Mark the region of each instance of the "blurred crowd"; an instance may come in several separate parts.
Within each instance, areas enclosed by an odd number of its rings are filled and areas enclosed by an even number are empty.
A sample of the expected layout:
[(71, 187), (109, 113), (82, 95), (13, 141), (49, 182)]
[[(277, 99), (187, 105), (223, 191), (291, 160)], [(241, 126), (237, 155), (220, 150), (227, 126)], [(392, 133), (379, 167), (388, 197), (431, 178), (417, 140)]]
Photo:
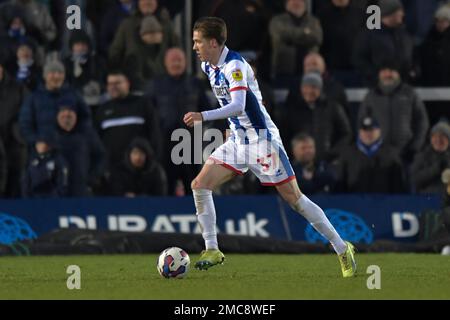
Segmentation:
[[(172, 149), (178, 142), (170, 141), (173, 130), (185, 127), (182, 121), (184, 113), (218, 107), (216, 102), (208, 97), (208, 84), (200, 72), (188, 73), (188, 66), (198, 67), (198, 62), (187, 60), (181, 23), (184, 17), (185, 0), (0, 0), (0, 198), (31, 197), (137, 196), (152, 195), (182, 196), (190, 193), (190, 182), (201, 168), (197, 165), (175, 165), (171, 160)], [(450, 167), (450, 125), (444, 114), (433, 122), (424, 103), (415, 91), (415, 87), (450, 87), (450, 3), (437, 0), (313, 0), (311, 9), (306, 0), (193, 0), (193, 16), (215, 15), (224, 19), (228, 27), (227, 47), (240, 53), (254, 68), (266, 107), (278, 126), (302, 190), (307, 194), (324, 193), (444, 193), (448, 178), (442, 174)], [(249, 173), (225, 184), (216, 192), (220, 194), (267, 193), (273, 191), (261, 187), (255, 176)], [(66, 26), (66, 7), (77, 4), (81, 9), (81, 30), (69, 30)], [(366, 7), (376, 3), (381, 9), (381, 29), (368, 30)], [(357, 109), (348, 101), (345, 88), (368, 87), (369, 91)], [(288, 90), (288, 96), (280, 102), (275, 96), (276, 89)], [(217, 122), (212, 125), (223, 128), (226, 122)]]

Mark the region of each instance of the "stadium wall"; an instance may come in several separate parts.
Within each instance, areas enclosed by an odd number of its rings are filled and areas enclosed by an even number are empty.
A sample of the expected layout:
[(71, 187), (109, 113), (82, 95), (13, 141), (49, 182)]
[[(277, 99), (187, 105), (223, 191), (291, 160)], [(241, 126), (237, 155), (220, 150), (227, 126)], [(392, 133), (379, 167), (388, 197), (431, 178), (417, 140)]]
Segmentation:
[[(156, 197), (131, 199), (117, 198), (53, 199), (19, 200), (0, 200), (0, 244), (9, 244), (29, 238), (35, 238), (56, 229), (73, 228), (77, 229), (132, 232), (145, 232), (191, 234), (199, 234), (200, 230), (196, 222), (195, 208), (191, 197)], [(438, 212), (440, 208), (440, 196), (418, 196), (404, 195), (398, 196), (376, 195), (326, 195), (310, 197), (322, 207), (338, 231), (347, 239), (356, 243), (369, 244), (379, 240), (387, 240), (408, 243), (418, 242), (420, 231), (420, 216), (426, 212)], [(218, 226), (220, 234), (280, 239), (285, 240), (305, 241), (310, 243), (325, 242), (305, 221), (277, 196), (219, 196), (215, 198), (218, 215)]]

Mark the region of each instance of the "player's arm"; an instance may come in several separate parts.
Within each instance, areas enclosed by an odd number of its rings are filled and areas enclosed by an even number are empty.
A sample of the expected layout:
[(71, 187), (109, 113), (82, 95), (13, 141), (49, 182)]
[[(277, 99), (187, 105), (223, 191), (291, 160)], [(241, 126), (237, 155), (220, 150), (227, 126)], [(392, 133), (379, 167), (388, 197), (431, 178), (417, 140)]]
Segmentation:
[(246, 97), (246, 92), (248, 89), (246, 75), (246, 67), (244, 63), (240, 61), (235, 61), (234, 63), (230, 63), (226, 68), (225, 75), (230, 85), (230, 89), (231, 103), (221, 108), (200, 112), (202, 113), (194, 113), (192, 112), (185, 115), (184, 122), (189, 126), (193, 126), (195, 122), (219, 120), (241, 115), (245, 111)]

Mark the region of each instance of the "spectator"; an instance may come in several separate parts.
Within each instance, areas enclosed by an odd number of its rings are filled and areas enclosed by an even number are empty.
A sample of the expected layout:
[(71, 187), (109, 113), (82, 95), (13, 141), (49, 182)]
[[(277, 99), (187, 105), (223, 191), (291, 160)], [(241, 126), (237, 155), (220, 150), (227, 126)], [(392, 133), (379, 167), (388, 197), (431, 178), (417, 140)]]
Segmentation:
[[(96, 51), (96, 31), (93, 24), (86, 14), (88, 0), (59, 0), (57, 1), (53, 1), (52, 5), (56, 24), (59, 31), (57, 40), (55, 44), (57, 45), (60, 56), (64, 58), (70, 55), (71, 50), (69, 42), (71, 37), (74, 32), (84, 31), (90, 37), (92, 51)], [(80, 7), (80, 29), (72, 29), (67, 28), (68, 15), (67, 14), (67, 8), (73, 5)]]
[(24, 176), (23, 185), (23, 196), (31, 198), (54, 197), (63, 197), (67, 195), (68, 177), (69, 173), (67, 164), (65, 160), (57, 150), (54, 135), (50, 135), (48, 136), (41, 136), (35, 140), (37, 141), (34, 149), (32, 153)]
[(320, 19), (323, 30), (324, 38), (323, 44), (321, 51), (330, 70), (333, 74), (349, 73), (353, 73), (353, 66), (351, 61), (352, 51), (355, 41), (355, 35), (359, 34), (365, 27), (365, 12), (354, 3), (358, 0), (327, 0), (322, 10), (318, 12), (318, 18)]
[(10, 0), (0, 5), (0, 29), (5, 30), (5, 25), (10, 18), (12, 14), (18, 11), (23, 14), (24, 20), (24, 24), (28, 26), (31, 31), (30, 34), (40, 43), (47, 45), (55, 39), (57, 34), (57, 29), (47, 7), (34, 0)]
[(361, 104), (358, 117), (360, 120), (368, 116), (373, 116), (379, 121), (383, 137), (384, 142), (394, 147), (399, 151), (402, 158), (405, 163), (411, 163), (415, 154), (420, 150), (424, 143), (429, 126), (428, 116), (425, 107), (423, 103), (412, 87), (403, 83), (397, 66), (390, 62), (381, 65), (378, 77), (379, 81), (378, 85), (369, 92)]
[(381, 9), (381, 29), (369, 30), (362, 32), (356, 41), (353, 53), (353, 61), (354, 65), (364, 78), (367, 84), (374, 85), (377, 80), (377, 71), (385, 60), (393, 60), (399, 67), (400, 74), (405, 81), (407, 81), (414, 76), (413, 67), (413, 40), (406, 30), (403, 24), (404, 12), (402, 3), (398, 0), (380, 0), (379, 5)]
[(450, 234), (450, 169), (446, 169), (442, 174), (441, 180), (444, 185), (445, 192), (444, 193), (444, 209), (447, 210), (447, 219), (446, 223), (447, 229)]
[(45, 65), (43, 73), (45, 84), (38, 87), (38, 89), (26, 98), (20, 112), (19, 121), (21, 132), (30, 147), (34, 146), (39, 136), (55, 134), (57, 131), (56, 117), (58, 112), (60, 101), (70, 101), (71, 105), (76, 109), (80, 130), (86, 130), (91, 124), (91, 118), (90, 111), (81, 98), (71, 86), (64, 85), (65, 75), (65, 70), (63, 64), (58, 61), (50, 61)]
[(102, 60), (93, 52), (90, 37), (84, 30), (74, 30), (69, 41), (71, 53), (64, 61), (67, 81), (75, 88), (89, 106), (97, 106), (99, 103), (103, 89), (101, 84), (104, 83), (105, 66)]
[(24, 43), (18, 46), (16, 55), (16, 59), (15, 63), (11, 65), (10, 74), (14, 76), (16, 81), (26, 87), (30, 91), (34, 91), (37, 87), (42, 81), (42, 68), (38, 66), (37, 62), (35, 60), (34, 47), (30, 44)]
[(107, 90), (111, 100), (100, 106), (96, 112), (95, 121), (101, 139), (106, 149), (108, 157), (108, 168), (110, 169), (118, 164), (123, 160), (123, 156), (129, 145), (130, 141), (139, 136), (149, 140), (158, 159), (161, 155), (160, 143), (162, 140), (157, 113), (149, 99), (130, 94), (130, 83), (127, 77), (123, 72), (117, 71), (111, 71), (107, 78)]
[(69, 171), (67, 195), (73, 197), (84, 197), (92, 194), (88, 186), (96, 184), (101, 178), (106, 160), (104, 148), (96, 132), (91, 128), (85, 131), (78, 130), (77, 121), (77, 115), (76, 110), (69, 102), (61, 101), (57, 116), (57, 121), (59, 129), (58, 140), (61, 154), (67, 161)]
[(441, 121), (434, 126), (431, 130), (430, 137), (430, 144), (421, 152), (416, 155), (411, 170), (412, 180), (417, 193), (443, 193), (444, 191), (441, 181), (441, 176), (444, 170), (450, 167), (450, 150), (449, 146), (450, 136), (450, 126), (448, 122)]
[(345, 92), (345, 88), (332, 76), (328, 73), (326, 64), (322, 56), (318, 53), (313, 52), (307, 55), (304, 60), (304, 73), (317, 72), (322, 76), (323, 84), (323, 93), (330, 99), (335, 101), (341, 105), (346, 111), (349, 115), (349, 109), (347, 97)]
[(169, 14), (167, 10), (159, 6), (157, 0), (138, 0), (138, 9), (136, 13), (129, 17), (124, 19), (119, 27), (112, 43), (109, 49), (109, 61), (113, 67), (122, 67), (125, 62), (125, 58), (129, 56), (130, 53), (135, 52), (140, 40), (139, 34), (141, 23), (144, 17), (149, 16), (155, 16), (160, 24), (162, 25), (163, 34), (164, 34), (163, 38), (166, 39), (168, 48), (179, 44), (179, 40), (173, 29)]
[(103, 56), (107, 57), (107, 52), (122, 21), (126, 18), (132, 15), (135, 8), (135, 0), (115, 0), (113, 5), (112, 3), (102, 18), (99, 33), (99, 53)]
[(134, 75), (131, 80), (133, 88), (139, 91), (143, 90), (146, 83), (155, 76), (163, 74), (165, 72), (164, 67), (164, 56), (169, 46), (169, 39), (165, 38), (163, 31), (162, 26), (154, 16), (147, 16), (142, 21), (140, 28), (140, 39), (134, 50), (130, 50), (125, 59), (125, 67), (129, 72), (127, 73)]
[(335, 174), (329, 165), (324, 161), (317, 161), (316, 156), (316, 151), (314, 138), (306, 134), (297, 134), (292, 141), (292, 147), (294, 159), (293, 162), (293, 168), (299, 183), (301, 183), (302, 192), (307, 195), (319, 193), (326, 193), (331, 191), (336, 183), (336, 179)]
[(395, 149), (385, 143), (382, 137), (382, 130), (377, 120), (371, 117), (364, 117), (359, 124), (359, 133), (356, 145), (344, 147), (338, 162), (339, 181), (343, 192), (364, 193), (401, 193), (405, 192), (403, 171), (401, 159)]
[(125, 154), (125, 158), (121, 164), (112, 172), (111, 179), (112, 195), (129, 197), (144, 196), (163, 196), (167, 195), (167, 181), (166, 174), (163, 168), (157, 161), (150, 145), (144, 138), (135, 138), (128, 148)]
[(2, 45), (0, 49), (0, 53), (4, 58), (8, 68), (9, 69), (15, 65), (16, 55), (19, 46), (26, 44), (32, 48), (35, 52), (36, 60), (38, 64), (42, 63), (44, 58), (44, 50), (32, 36), (30, 35), (29, 30), (25, 24), (23, 15), (22, 15), (18, 11), (11, 13), (11, 18), (6, 22), (7, 26), (5, 30), (0, 30), (0, 42)]
[(340, 148), (350, 143), (352, 139), (351, 126), (343, 108), (335, 102), (326, 98), (322, 93), (323, 84), (321, 76), (316, 73), (310, 73), (303, 76), (299, 94), (297, 99), (290, 102), (282, 114), (279, 122), (282, 138), (286, 141), (292, 141), (293, 137), (301, 131), (310, 135), (316, 140), (317, 159), (330, 161), (337, 157)]
[(445, 5), (438, 9), (435, 15), (435, 24), (425, 40), (421, 48), (421, 62), (422, 84), (428, 86), (437, 86), (446, 87), (450, 86), (450, 5)]
[(21, 192), (20, 180), (22, 172), (26, 164), (26, 146), (19, 132), (18, 118), (19, 110), (24, 98), (24, 89), (19, 85), (6, 73), (2, 63), (0, 60), (0, 143), (4, 153), (0, 165), (1, 176), (6, 190), (5, 196), (10, 197), (18, 197)]
[(322, 43), (322, 31), (319, 20), (307, 12), (306, 4), (306, 0), (287, 0), (285, 4), (286, 13), (274, 16), (269, 25), (269, 32), (271, 37), (272, 47), (272, 73), (275, 78), (283, 78), (287, 77), (291, 78), (303, 73), (302, 63), (307, 53), (311, 51), (317, 51)]
[(184, 126), (182, 119), (185, 114), (191, 110), (204, 111), (205, 107), (209, 105), (205, 92), (205, 88), (198, 79), (191, 75), (186, 74), (186, 58), (184, 52), (178, 48), (172, 48), (167, 51), (164, 61), (165, 67), (167, 74), (155, 77), (149, 84), (146, 92), (158, 112), (162, 136), (168, 138), (163, 140), (162, 155), (159, 157), (168, 175), (169, 190), (169, 194), (174, 194), (177, 180), (181, 179), (183, 183), (185, 191), (189, 192), (190, 188), (190, 184), (198, 169), (195, 165), (174, 165), (171, 159), (171, 150), (178, 143), (169, 141), (173, 131)]

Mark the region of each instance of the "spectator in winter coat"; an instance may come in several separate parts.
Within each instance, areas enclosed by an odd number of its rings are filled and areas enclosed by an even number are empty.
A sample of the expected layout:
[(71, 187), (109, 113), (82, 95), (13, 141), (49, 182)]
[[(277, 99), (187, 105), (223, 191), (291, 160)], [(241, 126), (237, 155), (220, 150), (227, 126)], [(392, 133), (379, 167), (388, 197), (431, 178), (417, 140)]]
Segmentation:
[(421, 64), (422, 84), (427, 86), (450, 87), (450, 8), (450, 4), (447, 5), (440, 7), (435, 14), (435, 23), (422, 45), (420, 52)]
[(361, 74), (368, 85), (374, 85), (377, 81), (378, 70), (385, 60), (390, 60), (395, 62), (399, 67), (400, 74), (405, 81), (407, 81), (414, 76), (413, 67), (413, 41), (403, 25), (404, 10), (400, 0), (380, 0), (379, 5), (381, 9), (382, 24), (381, 29), (369, 30), (362, 32), (356, 41), (353, 52), (353, 62), (355, 67)]
[(363, 101), (360, 107), (358, 118), (360, 120), (368, 116), (372, 116), (379, 121), (383, 137), (384, 143), (388, 144), (397, 149), (405, 163), (411, 163), (415, 154), (421, 149), (424, 144), (429, 126), (429, 122), (427, 113), (424, 104), (412, 87), (402, 82), (402, 79), (396, 65), (391, 63), (386, 63), (380, 67), (378, 85), (369, 92)]
[(317, 161), (316, 156), (315, 142), (313, 137), (306, 134), (299, 134), (292, 140), (292, 147), (294, 159), (293, 160), (293, 168), (297, 178), (302, 187), (302, 192), (308, 195), (312, 194), (330, 192), (336, 183), (336, 175), (330, 166), (324, 161)]
[(16, 56), (16, 60), (10, 66), (9, 71), (11, 75), (15, 78), (16, 82), (26, 87), (31, 92), (35, 90), (42, 81), (42, 68), (38, 66), (37, 62), (35, 60), (35, 56), (34, 49), (32, 45), (28, 43), (22, 43), (17, 49)]
[(33, 149), (38, 136), (55, 134), (57, 130), (56, 116), (58, 112), (61, 101), (70, 101), (70, 104), (76, 109), (80, 130), (87, 130), (91, 125), (91, 118), (90, 111), (82, 99), (71, 86), (64, 85), (65, 75), (65, 69), (61, 62), (57, 61), (50, 61), (45, 66), (43, 71), (45, 84), (38, 87), (38, 89), (26, 98), (22, 106), (20, 113), (19, 121), (21, 132), (28, 145)]
[(155, 151), (157, 158), (161, 157), (161, 143), (162, 139), (159, 121), (157, 113), (150, 100), (146, 97), (137, 96), (130, 94), (130, 83), (127, 76), (123, 72), (117, 71), (111, 71), (107, 78), (107, 89), (111, 100), (100, 106), (96, 112), (95, 123), (100, 137), (106, 149), (108, 161), (108, 168), (110, 169), (123, 161), (123, 156), (129, 145), (130, 141), (137, 137), (142, 137), (150, 141), (152, 147)]
[(318, 53), (312, 52), (307, 55), (304, 60), (304, 73), (317, 72), (322, 76), (323, 84), (323, 93), (327, 98), (336, 102), (340, 104), (349, 115), (349, 111), (348, 100), (346, 95), (344, 86), (340, 83), (328, 72), (326, 64), (322, 56)]
[(99, 52), (103, 57), (107, 57), (107, 52), (122, 21), (126, 18), (132, 15), (135, 9), (135, 0), (115, 0), (113, 5), (111, 4), (102, 18), (99, 33), (99, 47), (98, 45)]
[(280, 125), (279, 127), (283, 140), (287, 141), (291, 141), (295, 135), (301, 132), (308, 134), (315, 138), (318, 160), (324, 160), (331, 161), (337, 157), (340, 148), (350, 143), (352, 139), (351, 127), (347, 116), (342, 106), (322, 95), (323, 83), (322, 78), (318, 73), (314, 72), (303, 75), (301, 86), (298, 89), (301, 93), (296, 100), (292, 100), (281, 114), (279, 121)]
[(37, 137), (37, 142), (29, 160), (29, 163), (24, 176), (23, 183), (23, 196), (32, 198), (51, 197), (63, 197), (67, 195), (68, 179), (69, 173), (67, 163), (57, 149), (54, 135), (50, 135), (46, 136)]
[(2, 179), (4, 187), (4, 196), (11, 197), (18, 197), (21, 192), (20, 179), (24, 168), (26, 164), (26, 146), (19, 132), (18, 117), (19, 111), (25, 95), (25, 90), (12, 79), (7, 73), (3, 66), (3, 64), (0, 60), (0, 139), (3, 151), (3, 159), (0, 165), (0, 171), (3, 171)]
[(322, 30), (319, 20), (308, 13), (305, 0), (287, 0), (285, 3), (286, 12), (273, 17), (269, 25), (269, 29), (272, 45), (272, 74), (275, 78), (280, 77), (294, 77), (299, 74), (303, 74), (303, 60), (307, 53), (311, 51), (317, 51), (322, 43)]
[(139, 41), (139, 33), (142, 21), (146, 16), (155, 16), (160, 24), (162, 25), (163, 34), (164, 34), (163, 38), (168, 40), (168, 47), (179, 45), (179, 40), (173, 29), (169, 13), (166, 9), (159, 6), (158, 0), (137, 0), (137, 12), (129, 17), (124, 19), (120, 25), (109, 49), (109, 62), (114, 67), (124, 67), (126, 59), (132, 52), (136, 52)]
[(57, 116), (57, 121), (59, 129), (58, 140), (62, 156), (66, 159), (69, 171), (68, 182), (68, 190), (67, 195), (71, 197), (82, 197), (91, 195), (89, 186), (99, 181), (104, 169), (106, 161), (106, 157), (104, 148), (96, 132), (91, 128), (85, 131), (78, 130), (77, 121), (77, 116), (76, 109), (71, 105), (68, 103), (61, 102)]
[(0, 5), (0, 29), (5, 29), (5, 25), (13, 13), (19, 11), (24, 17), (24, 22), (32, 31), (32, 35), (41, 43), (49, 44), (51, 42), (56, 38), (57, 32), (55, 24), (47, 7), (35, 0), (10, 0)]
[(170, 44), (163, 31), (162, 26), (154, 16), (147, 16), (141, 22), (139, 34), (139, 39), (134, 49), (129, 51), (125, 58), (125, 70), (129, 71), (127, 73), (134, 76), (131, 78), (132, 86), (135, 90), (143, 91), (147, 82), (156, 76), (164, 74), (164, 57), (166, 52), (169, 48), (169, 44)]
[(362, 119), (359, 125), (358, 139), (355, 145), (344, 148), (338, 161), (338, 171), (340, 190), (344, 192), (361, 193), (401, 193), (405, 192), (404, 175), (401, 160), (396, 150), (384, 142), (382, 136), (382, 130), (379, 125), (377, 120), (371, 117), (367, 117)]
[(450, 149), (449, 145), (450, 139), (450, 126), (448, 122), (442, 121), (434, 126), (431, 130), (430, 137), (430, 144), (421, 152), (416, 155), (411, 170), (411, 179), (417, 192), (422, 193), (440, 193), (444, 192), (444, 187), (441, 182), (441, 175), (445, 169), (450, 168)]
[(69, 46), (71, 51), (70, 55), (64, 61), (67, 81), (75, 88), (89, 106), (96, 106), (99, 104), (101, 95), (103, 90), (102, 85), (104, 83), (105, 71), (105, 66), (102, 60), (92, 50), (91, 40), (86, 32), (82, 30), (76, 30), (72, 32), (69, 42)]
[(166, 174), (162, 166), (156, 160), (152, 149), (147, 141), (142, 138), (135, 138), (132, 142), (126, 152), (123, 162), (116, 167), (112, 172), (111, 179), (111, 186), (113, 195), (130, 197), (143, 196), (162, 196), (167, 195), (167, 181)]

